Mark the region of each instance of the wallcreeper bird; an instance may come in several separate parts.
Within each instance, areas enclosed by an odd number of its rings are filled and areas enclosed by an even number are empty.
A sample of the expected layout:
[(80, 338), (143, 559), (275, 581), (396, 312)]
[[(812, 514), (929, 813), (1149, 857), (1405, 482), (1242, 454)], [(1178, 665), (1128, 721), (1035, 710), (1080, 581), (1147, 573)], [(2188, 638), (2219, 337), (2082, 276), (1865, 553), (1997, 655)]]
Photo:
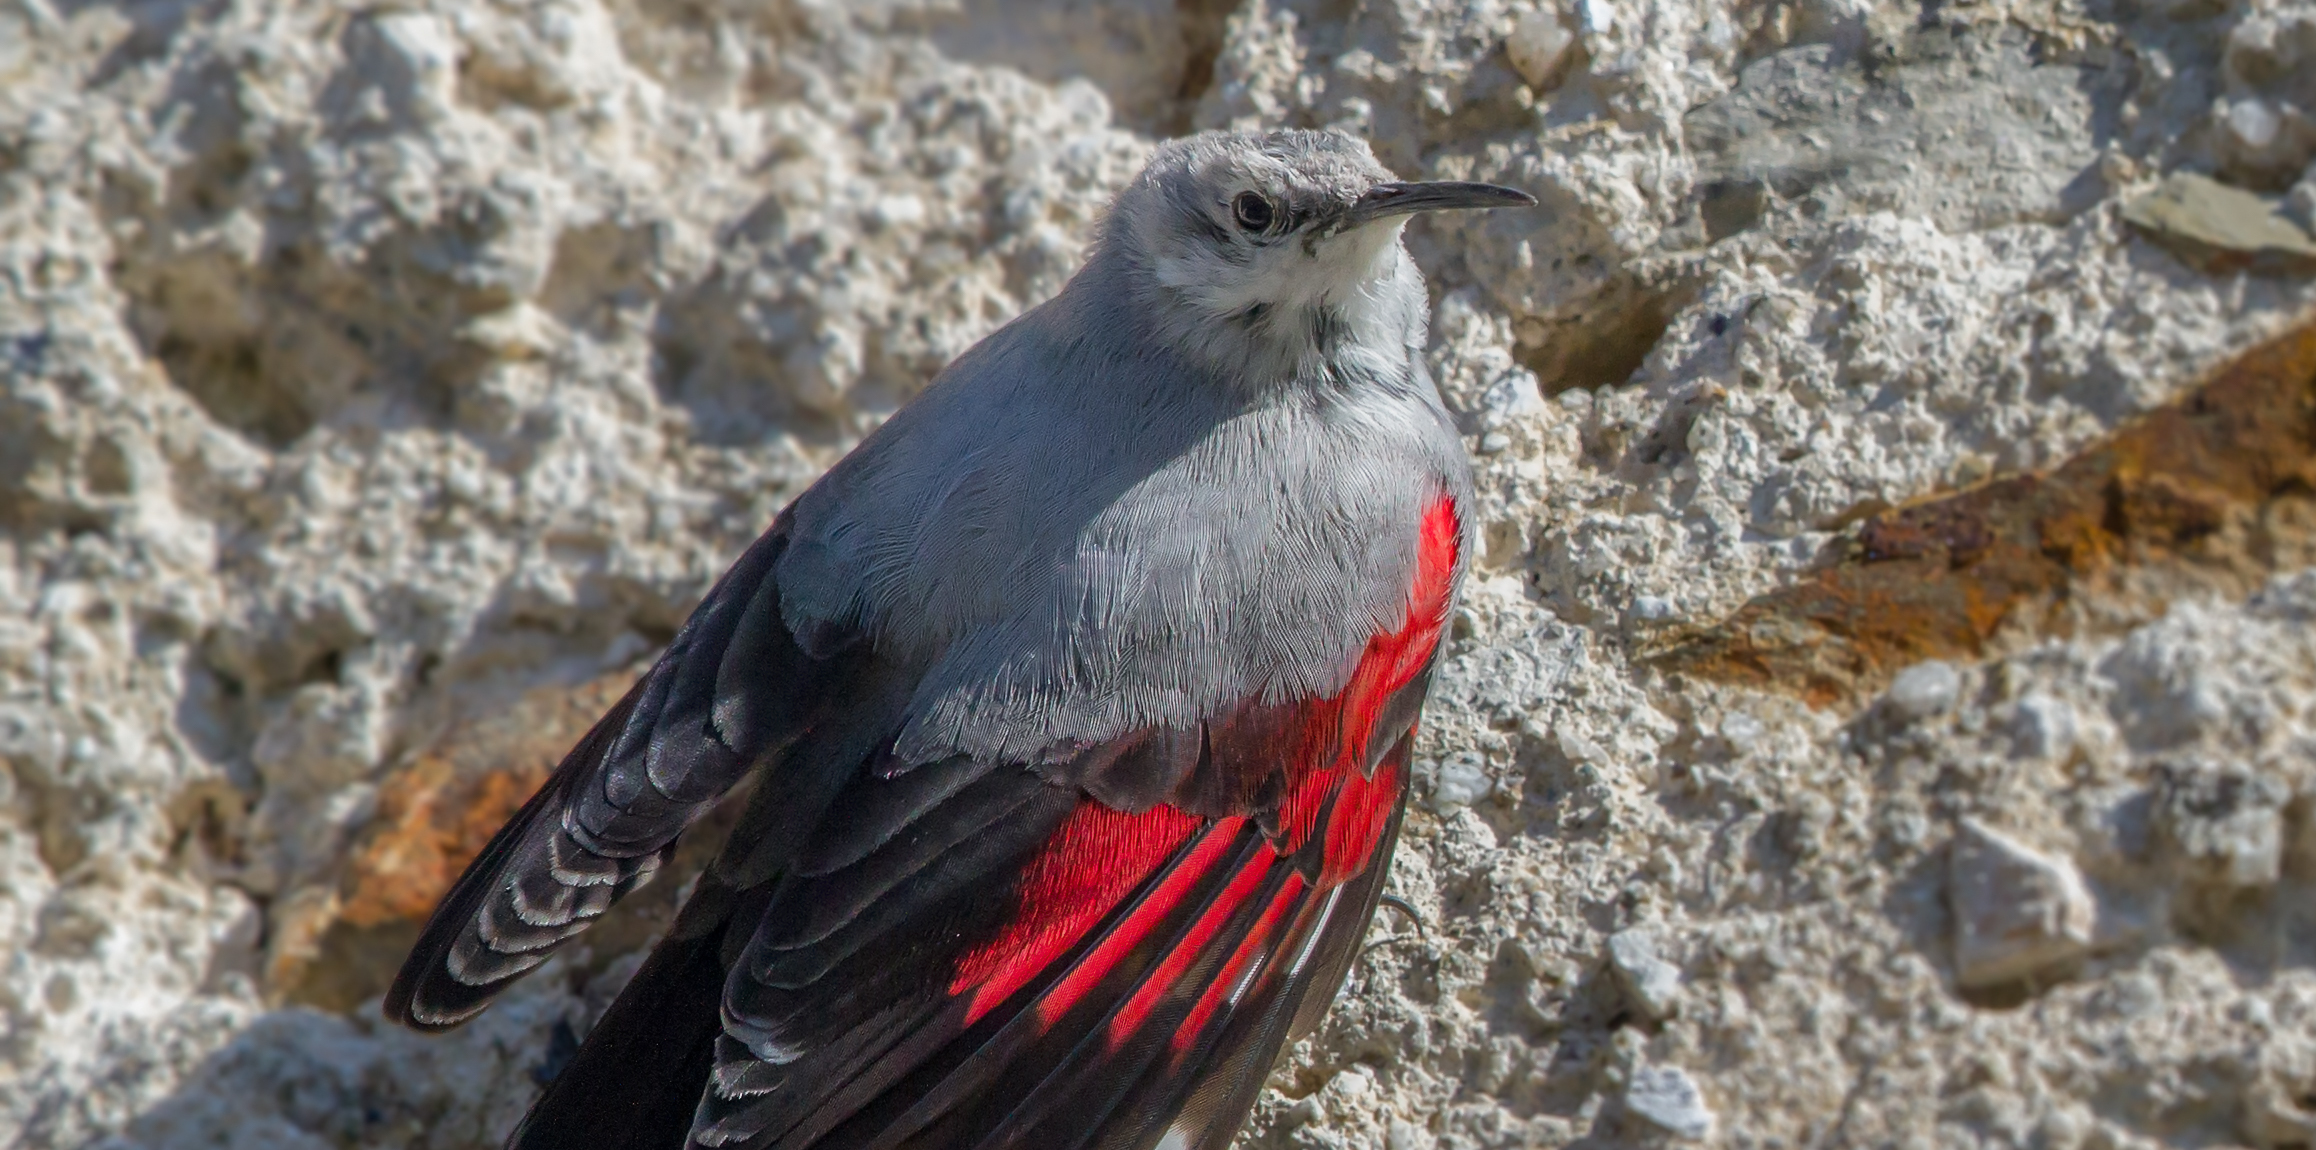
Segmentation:
[(1059, 294), (974, 346), (787, 509), (718, 582), (659, 659), (477, 858), (434, 914), (385, 1001), (390, 1018), (427, 1030), (457, 1025), (658, 869), (687, 824), (748, 775), (754, 787), (734, 832), (662, 940), (512, 1137), (519, 1148), (1224, 1148), (1285, 1043), (1315, 1023), (1343, 980), (1376, 904), (1406, 800), (1411, 736), (1472, 542), (1469, 461), (1424, 365), (1428, 295), (1399, 238), (1410, 212), (1533, 204), (1525, 193), (1479, 183), (1398, 183), (1356, 138), (1293, 132), (1201, 135), (1164, 144), (1114, 203), (1083, 268)]

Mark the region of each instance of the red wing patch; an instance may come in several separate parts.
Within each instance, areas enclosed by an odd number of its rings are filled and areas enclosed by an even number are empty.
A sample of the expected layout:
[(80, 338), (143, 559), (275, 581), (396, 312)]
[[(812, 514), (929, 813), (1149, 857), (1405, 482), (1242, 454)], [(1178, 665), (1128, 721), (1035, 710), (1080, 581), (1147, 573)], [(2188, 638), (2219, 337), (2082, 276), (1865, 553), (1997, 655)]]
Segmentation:
[(1176, 1032), (1170, 1044), (1170, 1056), (1177, 1061), (1188, 1055), (1219, 1009), (1242, 994), (1250, 977), (1259, 971), (1258, 962), (1267, 955), (1278, 931), (1307, 888), (1299, 874), (1289, 874), (1271, 898), (1262, 916), (1201, 995)]
[[(1132, 815), (1090, 801), (1081, 803), (1031, 863), (1022, 881), (1021, 911), (999, 937), (966, 953), (959, 961), (949, 989), (952, 995), (970, 996), (967, 1024), (978, 1020), (1089, 935), (1092, 928), (1172, 856), (1205, 821), (1167, 806)], [(1156, 891), (1146, 918), (1153, 922), (1204, 867), (1191, 867), (1178, 872), (1173, 890)], [(1112, 946), (1120, 951), (1137, 943), (1144, 932), (1128, 928)], [(1065, 993), (1041, 1009), (1064, 1012), (1074, 996)], [(1102, 972), (1094, 969), (1073, 986), (1097, 980)], [(1226, 837), (1213, 836), (1209, 849), (1218, 850)]]

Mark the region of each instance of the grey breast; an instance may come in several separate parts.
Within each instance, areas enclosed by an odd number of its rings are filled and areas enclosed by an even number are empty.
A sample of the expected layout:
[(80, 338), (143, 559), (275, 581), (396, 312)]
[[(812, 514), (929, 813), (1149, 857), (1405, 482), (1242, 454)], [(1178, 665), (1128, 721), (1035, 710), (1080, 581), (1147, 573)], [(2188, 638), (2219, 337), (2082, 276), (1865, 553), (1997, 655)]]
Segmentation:
[(1470, 487), (1461, 445), (1419, 363), (1407, 356), (1400, 375), (1249, 393), (1117, 333), (1105, 335), (1072, 314), (1066, 293), (976, 346), (795, 505), (791, 544), (777, 567), (789, 621), (798, 634), (863, 633), (886, 655), (924, 669), (897, 752), (918, 763), (958, 752), (1029, 759), (1155, 724), (1182, 728), (1252, 697), (1275, 701), (1338, 692), (1370, 637), (1401, 625), (1416, 561), (1416, 525), (1432, 500)]

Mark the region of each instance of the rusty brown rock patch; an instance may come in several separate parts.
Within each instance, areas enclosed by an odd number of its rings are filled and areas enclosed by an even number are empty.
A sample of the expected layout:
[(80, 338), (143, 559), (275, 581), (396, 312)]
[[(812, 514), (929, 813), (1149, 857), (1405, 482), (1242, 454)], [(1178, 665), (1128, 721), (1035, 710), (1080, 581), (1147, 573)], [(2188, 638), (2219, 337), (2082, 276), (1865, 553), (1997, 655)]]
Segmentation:
[(341, 919), (358, 927), (373, 927), (399, 920), (422, 920), (499, 827), (544, 783), (563, 755), (633, 682), (630, 674), (618, 673), (574, 687), (536, 688), (505, 710), (462, 720), (438, 741), (381, 782), (372, 832), (351, 857), (342, 892)]
[[(631, 685), (637, 672), (627, 669), (579, 684), (536, 687), (502, 707), (479, 706), (380, 782), (375, 816), (347, 860), (334, 903), (315, 922), (301, 925), (313, 939), (271, 964), (268, 980), (285, 998), (328, 1009), (347, 1010), (383, 992), (434, 906), (505, 821), (546, 781), (565, 753)], [(728, 802), (689, 835), (659, 879), (627, 898), (582, 938), (584, 967), (636, 949), (666, 926), (675, 909), (677, 893), (719, 847), (733, 807)]]
[(1870, 516), (1857, 524), (1824, 564), (1793, 586), (1758, 597), (1718, 624), (1672, 637), (1645, 656), (1653, 666), (1715, 680), (1793, 691), (1819, 706), (1862, 697), (1903, 667), (1928, 658), (1979, 658), (2005, 633), (2070, 630), (2099, 613), (2095, 600), (2138, 593), (2134, 573), (2154, 565), (2259, 576), (2306, 548), (2310, 492), (2316, 491), (2316, 322), (2311, 320), (2233, 359), (2184, 397), (2149, 413), (2055, 469), (2014, 476)]

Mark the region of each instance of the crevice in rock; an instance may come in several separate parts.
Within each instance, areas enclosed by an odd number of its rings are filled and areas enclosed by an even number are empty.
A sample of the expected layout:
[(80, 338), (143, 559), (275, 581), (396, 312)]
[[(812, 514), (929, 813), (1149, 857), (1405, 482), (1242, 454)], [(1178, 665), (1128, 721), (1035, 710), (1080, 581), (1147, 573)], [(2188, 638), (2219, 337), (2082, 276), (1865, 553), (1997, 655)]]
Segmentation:
[(1751, 228), (1762, 219), (1771, 204), (1769, 188), (1764, 181), (1756, 178), (1730, 178), (1707, 181), (1699, 187), (1697, 205), (1708, 243), (1713, 243)]
[(221, 779), (204, 779), (190, 784), (171, 797), (166, 811), (172, 832), (170, 856), (182, 864), (207, 868), (235, 869), (246, 862), (246, 830), (253, 803), (251, 798)]
[(511, 106), (546, 113), (570, 104), (574, 97), (538, 69), (521, 66), (521, 62), (501, 60), (476, 51), (462, 58), (458, 71), (457, 95), (462, 104), (488, 112)]
[(318, 653), (300, 669), (296, 681), (300, 684), (336, 684), (341, 681), (343, 653), (340, 649), (331, 648)]
[(436, 248), (464, 242), (456, 236), (406, 236), (386, 240), (369, 252), (368, 269), (337, 267), (319, 253), (294, 247), (271, 251), (250, 264), (214, 251), (153, 258), (133, 252), (123, 260), (116, 278), (130, 302), (131, 327), (175, 383), (219, 423), (274, 449), (286, 448), (332, 414), (353, 404), (376, 405), (380, 423), (438, 426), (448, 423), (453, 393), (479, 373), (490, 357), (459, 334), (466, 321), (509, 302), (496, 288), (455, 285), (429, 270)]
[(1175, 106), (1161, 124), (1164, 135), (1181, 135), (1193, 130), (1196, 106), (1212, 85), (1217, 61), (1223, 47), (1228, 18), (1238, 9), (1238, 0), (1177, 0), (1176, 9), (1181, 28), (1183, 54), (1180, 77), (1174, 97)]
[(170, 378), (219, 423), (278, 450), (304, 435), (314, 424), (313, 416), (295, 396), (262, 369), (257, 340), (239, 337), (210, 343), (170, 329), (151, 342), (151, 352), (161, 361)]
[[(702, 443), (720, 446), (740, 446), (760, 443), (781, 432), (810, 435), (824, 426), (792, 399), (791, 366), (773, 355), (745, 324), (746, 293), (713, 276), (673, 297), (658, 309), (653, 338), (655, 388), (662, 402), (689, 413), (691, 437)], [(804, 325), (789, 309), (766, 326), (785, 334)]]
[[(2034, 979), (2021, 979), (1999, 984), (1977, 987), (1958, 987), (1956, 996), (1972, 1007), (1985, 1011), (2004, 1012), (2017, 1010), (2036, 1000), (2048, 987), (2042, 981)], [(2054, 983), (2064, 979), (2053, 978)]]
[(103, 438), (92, 442), (83, 455), (81, 470), (83, 486), (91, 495), (111, 497), (128, 495), (132, 489), (131, 467), (122, 446), (115, 439)]
[(2277, 570), (2310, 562), (2316, 543), (2316, 321), (2307, 321), (2232, 360), (2184, 397), (2150, 412), (2056, 468), (1994, 480), (1967, 490), (1864, 516), (1831, 548), (1823, 564), (1795, 585), (1757, 597), (1724, 621), (1666, 638), (1644, 656), (1649, 664), (1710, 679), (1797, 693), (1815, 707), (1857, 701), (1878, 690), (1898, 669), (1926, 659), (1983, 657), (1995, 646), (2030, 635), (2123, 627), (2155, 614), (2184, 581), (2241, 596)]
[(538, 295), (539, 305), (571, 327), (605, 331), (617, 314), (646, 305), (657, 295), (650, 271), (660, 260), (657, 234), (650, 227), (629, 227), (612, 221), (565, 230), (558, 236), (553, 255)]
[(1570, 390), (1622, 385), (1638, 370), (1666, 331), (1677, 304), (1670, 296), (1629, 283), (1600, 294), (1585, 312), (1569, 316), (1548, 329), (1541, 342), (1519, 348), (1518, 361), (1537, 375), (1542, 394), (1548, 398)]
[(953, 7), (895, 18), (894, 30), (922, 34), (950, 59), (1010, 68), (1049, 86), (1082, 80), (1100, 89), (1110, 102), (1116, 123), (1156, 137), (1178, 135), (1191, 129), (1196, 106), (1211, 85), (1236, 0), (1150, 0), (1134, 4), (1088, 4), (1071, 0), (964, 0)]

